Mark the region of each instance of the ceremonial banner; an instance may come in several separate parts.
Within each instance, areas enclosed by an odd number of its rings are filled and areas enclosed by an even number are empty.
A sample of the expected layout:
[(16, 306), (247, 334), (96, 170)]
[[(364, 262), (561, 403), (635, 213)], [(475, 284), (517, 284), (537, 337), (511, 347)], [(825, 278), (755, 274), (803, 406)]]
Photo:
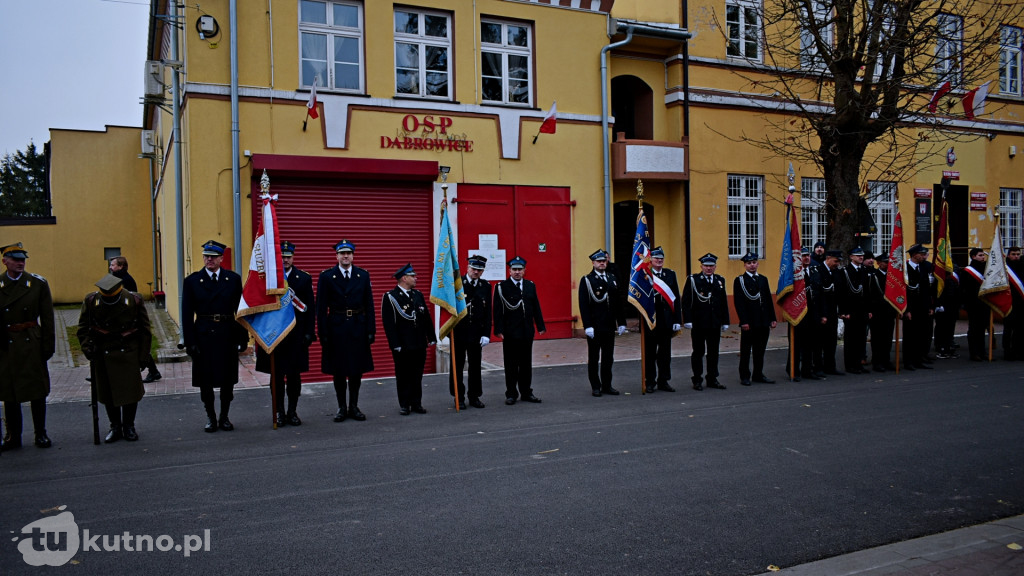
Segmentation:
[(280, 299), (280, 309), (245, 316), (238, 319), (254, 337), (263, 350), (269, 354), (278, 346), (296, 325), (295, 309), (303, 310), (305, 306), (295, 297), (293, 290), (288, 290)]
[(1007, 316), (1012, 308), (1012, 295), (1001, 242), (1001, 236), (997, 219), (995, 227), (995, 233), (989, 253), (989, 259), (986, 266), (983, 280), (977, 296), (982, 300), (997, 314), (1001, 317)]
[(439, 337), (444, 339), (458, 322), (467, 315), (467, 309), (460, 271), (458, 266), (456, 245), (452, 233), (449, 221), (446, 201), (442, 201), (441, 209), (442, 213), (441, 223), (433, 272), (430, 299), (432, 303), (439, 306), (451, 315), (440, 328)]
[(670, 290), (663, 282), (660, 291), (656, 286), (650, 267), (650, 239), (645, 216), (641, 206), (637, 220), (637, 225), (631, 261), (628, 301), (635, 306), (651, 330), (656, 326), (655, 302), (654, 295), (656, 290), (664, 296), (667, 292), (666, 301), (674, 304), (674, 299)]
[(886, 277), (885, 299), (901, 316), (907, 309), (907, 287), (905, 273), (905, 251), (903, 245), (903, 230), (901, 214), (897, 211), (893, 227), (893, 233), (889, 256), (889, 265)]
[(792, 205), (792, 194), (787, 199), (786, 229), (783, 241), (776, 298), (781, 309), (784, 319), (792, 325), (798, 324), (806, 315), (808, 303), (805, 288), (805, 282), (801, 250), (801, 244), (799, 228), (796, 213)]
[(950, 249), (951, 246), (949, 238), (948, 223), (948, 204), (943, 196), (941, 208), (941, 213), (935, 249), (933, 256), (934, 274), (937, 284), (937, 296), (941, 296), (943, 292), (945, 284), (947, 278), (953, 276), (954, 270)]

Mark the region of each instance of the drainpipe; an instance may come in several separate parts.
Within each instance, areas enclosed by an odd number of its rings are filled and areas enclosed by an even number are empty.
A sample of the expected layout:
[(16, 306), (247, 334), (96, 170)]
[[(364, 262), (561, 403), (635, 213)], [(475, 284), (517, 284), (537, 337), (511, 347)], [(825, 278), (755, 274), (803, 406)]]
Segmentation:
[[(177, 262), (178, 316), (179, 322), (183, 321), (182, 310), (184, 267), (183, 220), (182, 176), (182, 157), (180, 131), (180, 84), (179, 75), (182, 71), (183, 65), (182, 69), (172, 68), (172, 130), (175, 160), (175, 231), (177, 238)], [(178, 28), (179, 19), (177, 2), (171, 2), (171, 57), (176, 67), (179, 63)], [(179, 340), (178, 348), (184, 348), (183, 338)]]
[(634, 28), (630, 26), (626, 29), (627, 37), (622, 41), (602, 47), (600, 54), (601, 80), (601, 104), (603, 167), (605, 216), (604, 214), (605, 234), (605, 251), (611, 254), (611, 212), (612, 208), (611, 195), (610, 160), (609, 116), (608, 111), (609, 100), (608, 89), (607, 56), (609, 51), (628, 44), (633, 40)]
[(239, 96), (238, 73), (238, 37), (237, 14), (237, 0), (230, 0), (229, 6), (230, 46), (230, 71), (231, 75), (230, 84), (231, 116), (231, 156), (234, 224), (233, 226), (234, 236), (233, 240), (234, 244), (234, 269), (237, 273), (242, 274), (242, 269), (240, 177), (238, 162), (239, 155), (239, 113), (238, 100)]
[[(685, 268), (688, 272), (692, 270), (691, 231), (690, 190), (690, 180), (685, 180), (683, 184), (685, 219), (683, 219), (685, 248), (684, 254), (685, 258)], [(690, 134), (690, 104), (689, 81), (689, 56), (688, 43), (684, 43), (683, 48), (683, 92), (684, 98), (683, 107), (684, 135), (688, 138)], [(681, 20), (684, 29), (688, 29), (688, 0), (683, 0)], [(687, 158), (687, 164), (691, 163), (692, 155)]]
[(154, 179), (154, 166), (155, 158), (151, 155), (148, 159), (149, 165), (150, 199), (151, 214), (153, 273), (153, 290), (157, 291), (162, 290), (159, 278), (159, 271), (157, 259), (157, 238), (156, 215), (156, 192)]

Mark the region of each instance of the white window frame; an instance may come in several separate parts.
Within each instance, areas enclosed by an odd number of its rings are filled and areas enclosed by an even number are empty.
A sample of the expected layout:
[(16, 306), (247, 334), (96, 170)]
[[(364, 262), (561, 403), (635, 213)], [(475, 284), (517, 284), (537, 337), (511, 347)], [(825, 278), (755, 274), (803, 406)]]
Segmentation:
[[(396, 8), (393, 14), (404, 13), (418, 15), (418, 30), (416, 34), (394, 31), (394, 58), (395, 92), (396, 96), (415, 97), (434, 100), (449, 101), (454, 99), (452, 77), (453, 55), (452, 38), (453, 34), (451, 14), (442, 12), (409, 8)], [(412, 44), (418, 46), (418, 93), (400, 91), (398, 80), (399, 76), (398, 49), (398, 44)], [(432, 95), (427, 93), (427, 77), (428, 73), (426, 58), (427, 48), (444, 48), (447, 52), (446, 58), (445, 83), (447, 94), (443, 95)], [(446, 18), (446, 34), (444, 38), (426, 35), (425, 19), (428, 16)], [(439, 74), (437, 70), (431, 70), (429, 74)], [(393, 30), (395, 25), (393, 16), (392, 21)]]
[[(533, 93), (534, 89), (533, 74), (534, 59), (533, 52), (533, 26), (529, 23), (517, 21), (509, 21), (493, 19), (482, 19), (480, 25), (496, 25), (501, 27), (501, 44), (483, 42), (483, 37), (481, 29), (481, 93), (483, 102), (529, 107), (533, 107)], [(498, 77), (492, 76), (484, 76), (483, 58), (485, 53), (500, 55), (501, 63), (501, 99), (497, 100), (488, 99), (484, 96), (483, 83), (488, 78), (493, 79)], [(526, 101), (517, 101), (512, 98), (510, 85), (513, 80), (522, 80), (511, 78), (509, 59), (516, 56), (526, 58)], [(508, 44), (508, 31), (510, 26), (515, 27), (525, 28), (527, 43), (525, 47)]]
[(827, 235), (826, 200), (827, 194), (824, 178), (801, 178), (800, 212), (801, 216), (801, 242), (803, 246), (811, 247), (817, 242), (825, 243)]
[(884, 72), (887, 78), (891, 80), (895, 65), (894, 57), (889, 63), (888, 70), (885, 70), (885, 63), (887, 58), (891, 53), (893, 49), (892, 44), (896, 29), (896, 8), (892, 3), (887, 3), (883, 6), (882, 27), (879, 42), (880, 48), (874, 68), (874, 78), (876, 82), (880, 81)]
[(1024, 245), (1024, 238), (1022, 238), (1022, 216), (1024, 216), (1024, 189), (1018, 188), (1008, 188), (1000, 187), (999, 222), (1001, 236), (1004, 247)]
[(1020, 27), (1003, 25), (1000, 30), (1000, 94), (1007, 95), (1021, 96), (1022, 92), (1022, 39), (1024, 35)]
[[(364, 64), (365, 60), (363, 36), (364, 22), (363, 3), (347, 0), (300, 0), (298, 4), (299, 38), (299, 65), (300, 85), (307, 88), (312, 86), (315, 78), (303, 77), (303, 63), (314, 59), (304, 57), (302, 44), (304, 35), (324, 36), (326, 40), (326, 53), (323, 60), (315, 60), (326, 64), (326, 78), (320, 76), (318, 88), (334, 91), (361, 94), (365, 92), (365, 83)], [(357, 87), (340, 85), (336, 76), (336, 66), (341, 65), (352, 65), (349, 62), (335, 62), (335, 43), (341, 40), (354, 40), (358, 46), (357, 73)], [(358, 10), (358, 23), (356, 27), (334, 25), (334, 5), (354, 7)], [(302, 5), (307, 2), (311, 4), (325, 4), (327, 24), (302, 22)]]
[(738, 259), (745, 255), (747, 251), (755, 252), (760, 259), (764, 259), (764, 176), (729, 174), (727, 190), (728, 234), (729, 259)]
[(888, 254), (891, 246), (896, 211), (895, 202), (898, 186), (896, 182), (884, 181), (869, 181), (867, 186), (868, 192), (866, 203), (876, 226), (876, 231), (873, 238), (872, 253), (877, 254)]
[[(825, 70), (825, 63), (819, 54), (818, 49), (810, 30), (805, 26), (800, 33), (800, 65), (802, 69), (811, 70)], [(818, 31), (826, 45), (833, 45), (833, 26), (831, 22), (831, 6), (820, 0), (813, 0), (813, 23), (818, 24), (829, 22)]]
[(950, 14), (939, 14), (936, 33), (935, 60), (935, 67), (938, 83), (949, 82), (954, 89), (962, 85), (961, 69), (963, 48), (963, 21), (961, 17)]
[[(760, 62), (763, 58), (762, 37), (762, 3), (757, 0), (731, 0), (726, 2), (726, 17), (727, 53), (728, 57)], [(752, 56), (748, 54), (745, 48), (752, 40), (755, 47), (756, 54)], [(738, 20), (731, 20), (729, 12), (730, 8), (736, 8)], [(735, 47), (736, 53), (730, 53)], [(755, 22), (750, 23), (751, 16)], [(734, 38), (734, 27), (736, 34)], [(754, 29), (750, 30), (751, 25)]]

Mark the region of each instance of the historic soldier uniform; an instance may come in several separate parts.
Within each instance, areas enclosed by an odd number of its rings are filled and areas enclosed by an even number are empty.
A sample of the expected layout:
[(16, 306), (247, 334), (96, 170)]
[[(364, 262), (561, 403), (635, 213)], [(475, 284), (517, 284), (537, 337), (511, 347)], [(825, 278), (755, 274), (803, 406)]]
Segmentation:
[(909, 371), (916, 368), (929, 369), (932, 367), (925, 363), (931, 340), (932, 324), (932, 315), (934, 311), (934, 290), (932, 284), (931, 264), (924, 260), (929, 250), (919, 244), (915, 244), (907, 251), (910, 256), (906, 265), (907, 285), (907, 306), (903, 321), (904, 331), (903, 339), (904, 361), (905, 366)]
[[(139, 292), (136, 280), (128, 273), (128, 264), (127, 259), (123, 256), (119, 256), (109, 259), (109, 273), (123, 280), (123, 289), (132, 292)], [(158, 369), (154, 357), (150, 355), (145, 365), (148, 370), (147, 376), (143, 379), (143, 383), (151, 383), (160, 380), (162, 376)]]
[(894, 307), (885, 299), (886, 280), (888, 264), (888, 255), (880, 255), (875, 259), (880, 268), (868, 270), (868, 303), (871, 314), (869, 322), (871, 338), (871, 360), (874, 371), (881, 372), (897, 368), (891, 363), (891, 353), (895, 324), (898, 313)]
[[(316, 340), (315, 331), (315, 307), (311, 275), (291, 265), (295, 247), (293, 243), (285, 241), (281, 243), (281, 254), (284, 265), (283, 275), (288, 288), (294, 292), (294, 296), (304, 305), (304, 309), (295, 306), (295, 325), (286, 337), (274, 349), (273, 368), (274, 366), (276, 424), (280, 426), (287, 424), (295, 426), (301, 425), (301, 420), (296, 413), (297, 402), (301, 392), (301, 373), (309, 370), (309, 346)], [(256, 346), (256, 370), (265, 373), (271, 373), (271, 355), (266, 353), (261, 346)], [(284, 402), (285, 395), (289, 401), (286, 413)]]
[(863, 264), (865, 252), (859, 245), (848, 252), (850, 263), (835, 272), (838, 315), (844, 319), (844, 364), (846, 373), (861, 374), (866, 372), (862, 365), (865, 352), (870, 311), (867, 296), (868, 271)]
[(654, 291), (655, 327), (652, 331), (645, 322), (641, 322), (641, 328), (644, 332), (645, 360), (645, 392), (650, 393), (656, 390), (675, 392), (674, 388), (668, 383), (671, 378), (671, 342), (673, 337), (682, 327), (682, 316), (680, 304), (680, 291), (675, 271), (659, 266), (664, 262), (664, 250), (660, 246), (653, 249), (650, 254), (652, 265), (651, 272), (666, 285), (676, 299), (674, 304), (667, 302), (658, 291)]
[[(320, 272), (317, 289), (317, 323), (322, 349), (321, 370), (326, 374), (332, 374), (339, 409), (334, 417), (334, 422), (342, 422), (348, 417), (361, 422), (367, 417), (357, 408), (362, 374), (374, 370), (370, 346), (375, 340), (375, 311), (370, 277), (367, 271), (352, 264), (355, 245), (345, 240), (334, 245), (339, 265)], [(346, 405), (346, 389), (348, 393), (348, 401)]]
[(525, 401), (536, 403), (542, 402), (532, 392), (532, 350), (535, 330), (542, 335), (546, 330), (535, 284), (531, 281), (523, 278), (526, 260), (517, 256), (508, 263), (512, 277), (496, 284), (493, 301), (494, 335), (503, 338), (503, 356), (506, 386), (506, 405), (513, 405), (520, 396)]
[(3, 451), (21, 447), (22, 421), (21, 402), (30, 402), (37, 447), (47, 448), (53, 445), (46, 432), (46, 398), (51, 390), (47, 362), (55, 354), (56, 344), (52, 298), (47, 281), (39, 275), (23, 272), (28, 255), (20, 242), (0, 248), (6, 271), (0, 277), (0, 309), (5, 335), (0, 351), (0, 400), (4, 405), (7, 432), (3, 440)]
[(763, 370), (765, 353), (771, 330), (777, 323), (773, 297), (767, 278), (757, 273), (758, 255), (748, 252), (742, 258), (747, 271), (734, 279), (734, 304), (741, 329), (739, 371), (741, 385), (751, 386), (750, 358), (753, 352), (753, 381), (760, 383), (775, 383), (772, 379), (766, 377)]
[[(702, 380), (711, 388), (726, 389), (719, 381), (718, 361), (721, 332), (728, 329), (729, 315), (724, 277), (714, 273), (717, 263), (717, 256), (708, 253), (700, 258), (703, 272), (690, 275), (687, 279), (682, 296), (682, 309), (685, 328), (691, 329), (692, 351), (691, 360), (693, 389), (703, 391)], [(703, 368), (703, 357), (707, 355), (707, 367), (706, 378), (702, 378)]]
[(400, 283), (382, 297), (382, 323), (394, 361), (397, 392), (402, 415), (407, 415), (412, 411), (422, 414), (427, 412), (422, 405), (422, 381), (427, 347), (436, 343), (434, 327), (422, 293), (415, 289), (416, 275), (411, 264), (406, 264), (393, 275)]
[(81, 309), (77, 333), (83, 352), (91, 363), (92, 385), (96, 387), (98, 400), (105, 405), (110, 427), (104, 441), (109, 444), (122, 438), (129, 441), (139, 440), (134, 424), (139, 403), (145, 393), (140, 370), (148, 364), (152, 337), (150, 323), (142, 297), (123, 288), (123, 280), (110, 273), (95, 284), (100, 290), (86, 296)]
[[(208, 418), (204, 431), (213, 433), (219, 429), (229, 431), (234, 429), (229, 419), (229, 409), (233, 396), (233, 387), (238, 381), (238, 354), (247, 348), (249, 335), (244, 327), (234, 319), (242, 293), (242, 280), (237, 273), (220, 267), (226, 246), (212, 240), (203, 245), (204, 268), (184, 278), (182, 294), (182, 329), (185, 348), (192, 360), (192, 382), (194, 387), (198, 387)], [(220, 388), (221, 408), (219, 419), (215, 408), (215, 388)]]
[(603, 394), (618, 395), (619, 393), (611, 384), (614, 359), (614, 341), (617, 330), (620, 335), (625, 332), (625, 316), (622, 307), (622, 294), (614, 275), (607, 273), (608, 253), (600, 249), (589, 256), (595, 268), (580, 280), (578, 294), (581, 321), (587, 337), (588, 351), (588, 374), (593, 396), (599, 397)]
[(811, 275), (814, 291), (818, 300), (818, 304), (815, 308), (818, 315), (815, 324), (816, 364), (815, 368), (828, 375), (844, 375), (836, 367), (836, 353), (838, 332), (838, 315), (836, 285), (835, 279), (837, 274), (835, 267), (842, 254), (839, 250), (826, 250), (824, 263), (814, 266)]
[(492, 291), (490, 283), (480, 277), (486, 266), (487, 259), (483, 256), (475, 255), (470, 257), (468, 263), (470, 271), (467, 275), (462, 277), (462, 282), (467, 310), (466, 316), (454, 326), (454, 352), (456, 364), (456, 372), (449, 377), (450, 391), (454, 398), (457, 386), (460, 407), (464, 407), (467, 390), (462, 376), (467, 356), (469, 361), (468, 376), (468, 389), (469, 405), (478, 408), (485, 408), (484, 403), (480, 399), (482, 392), (482, 350), (490, 341), (492, 317)]

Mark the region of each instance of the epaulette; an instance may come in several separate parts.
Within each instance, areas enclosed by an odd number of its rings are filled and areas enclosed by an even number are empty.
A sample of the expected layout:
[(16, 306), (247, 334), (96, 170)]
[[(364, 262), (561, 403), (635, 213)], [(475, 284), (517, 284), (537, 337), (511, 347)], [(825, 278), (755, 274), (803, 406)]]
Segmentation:
[(29, 273), (30, 275), (46, 284), (47, 282), (46, 278), (34, 273), (30, 272)]

